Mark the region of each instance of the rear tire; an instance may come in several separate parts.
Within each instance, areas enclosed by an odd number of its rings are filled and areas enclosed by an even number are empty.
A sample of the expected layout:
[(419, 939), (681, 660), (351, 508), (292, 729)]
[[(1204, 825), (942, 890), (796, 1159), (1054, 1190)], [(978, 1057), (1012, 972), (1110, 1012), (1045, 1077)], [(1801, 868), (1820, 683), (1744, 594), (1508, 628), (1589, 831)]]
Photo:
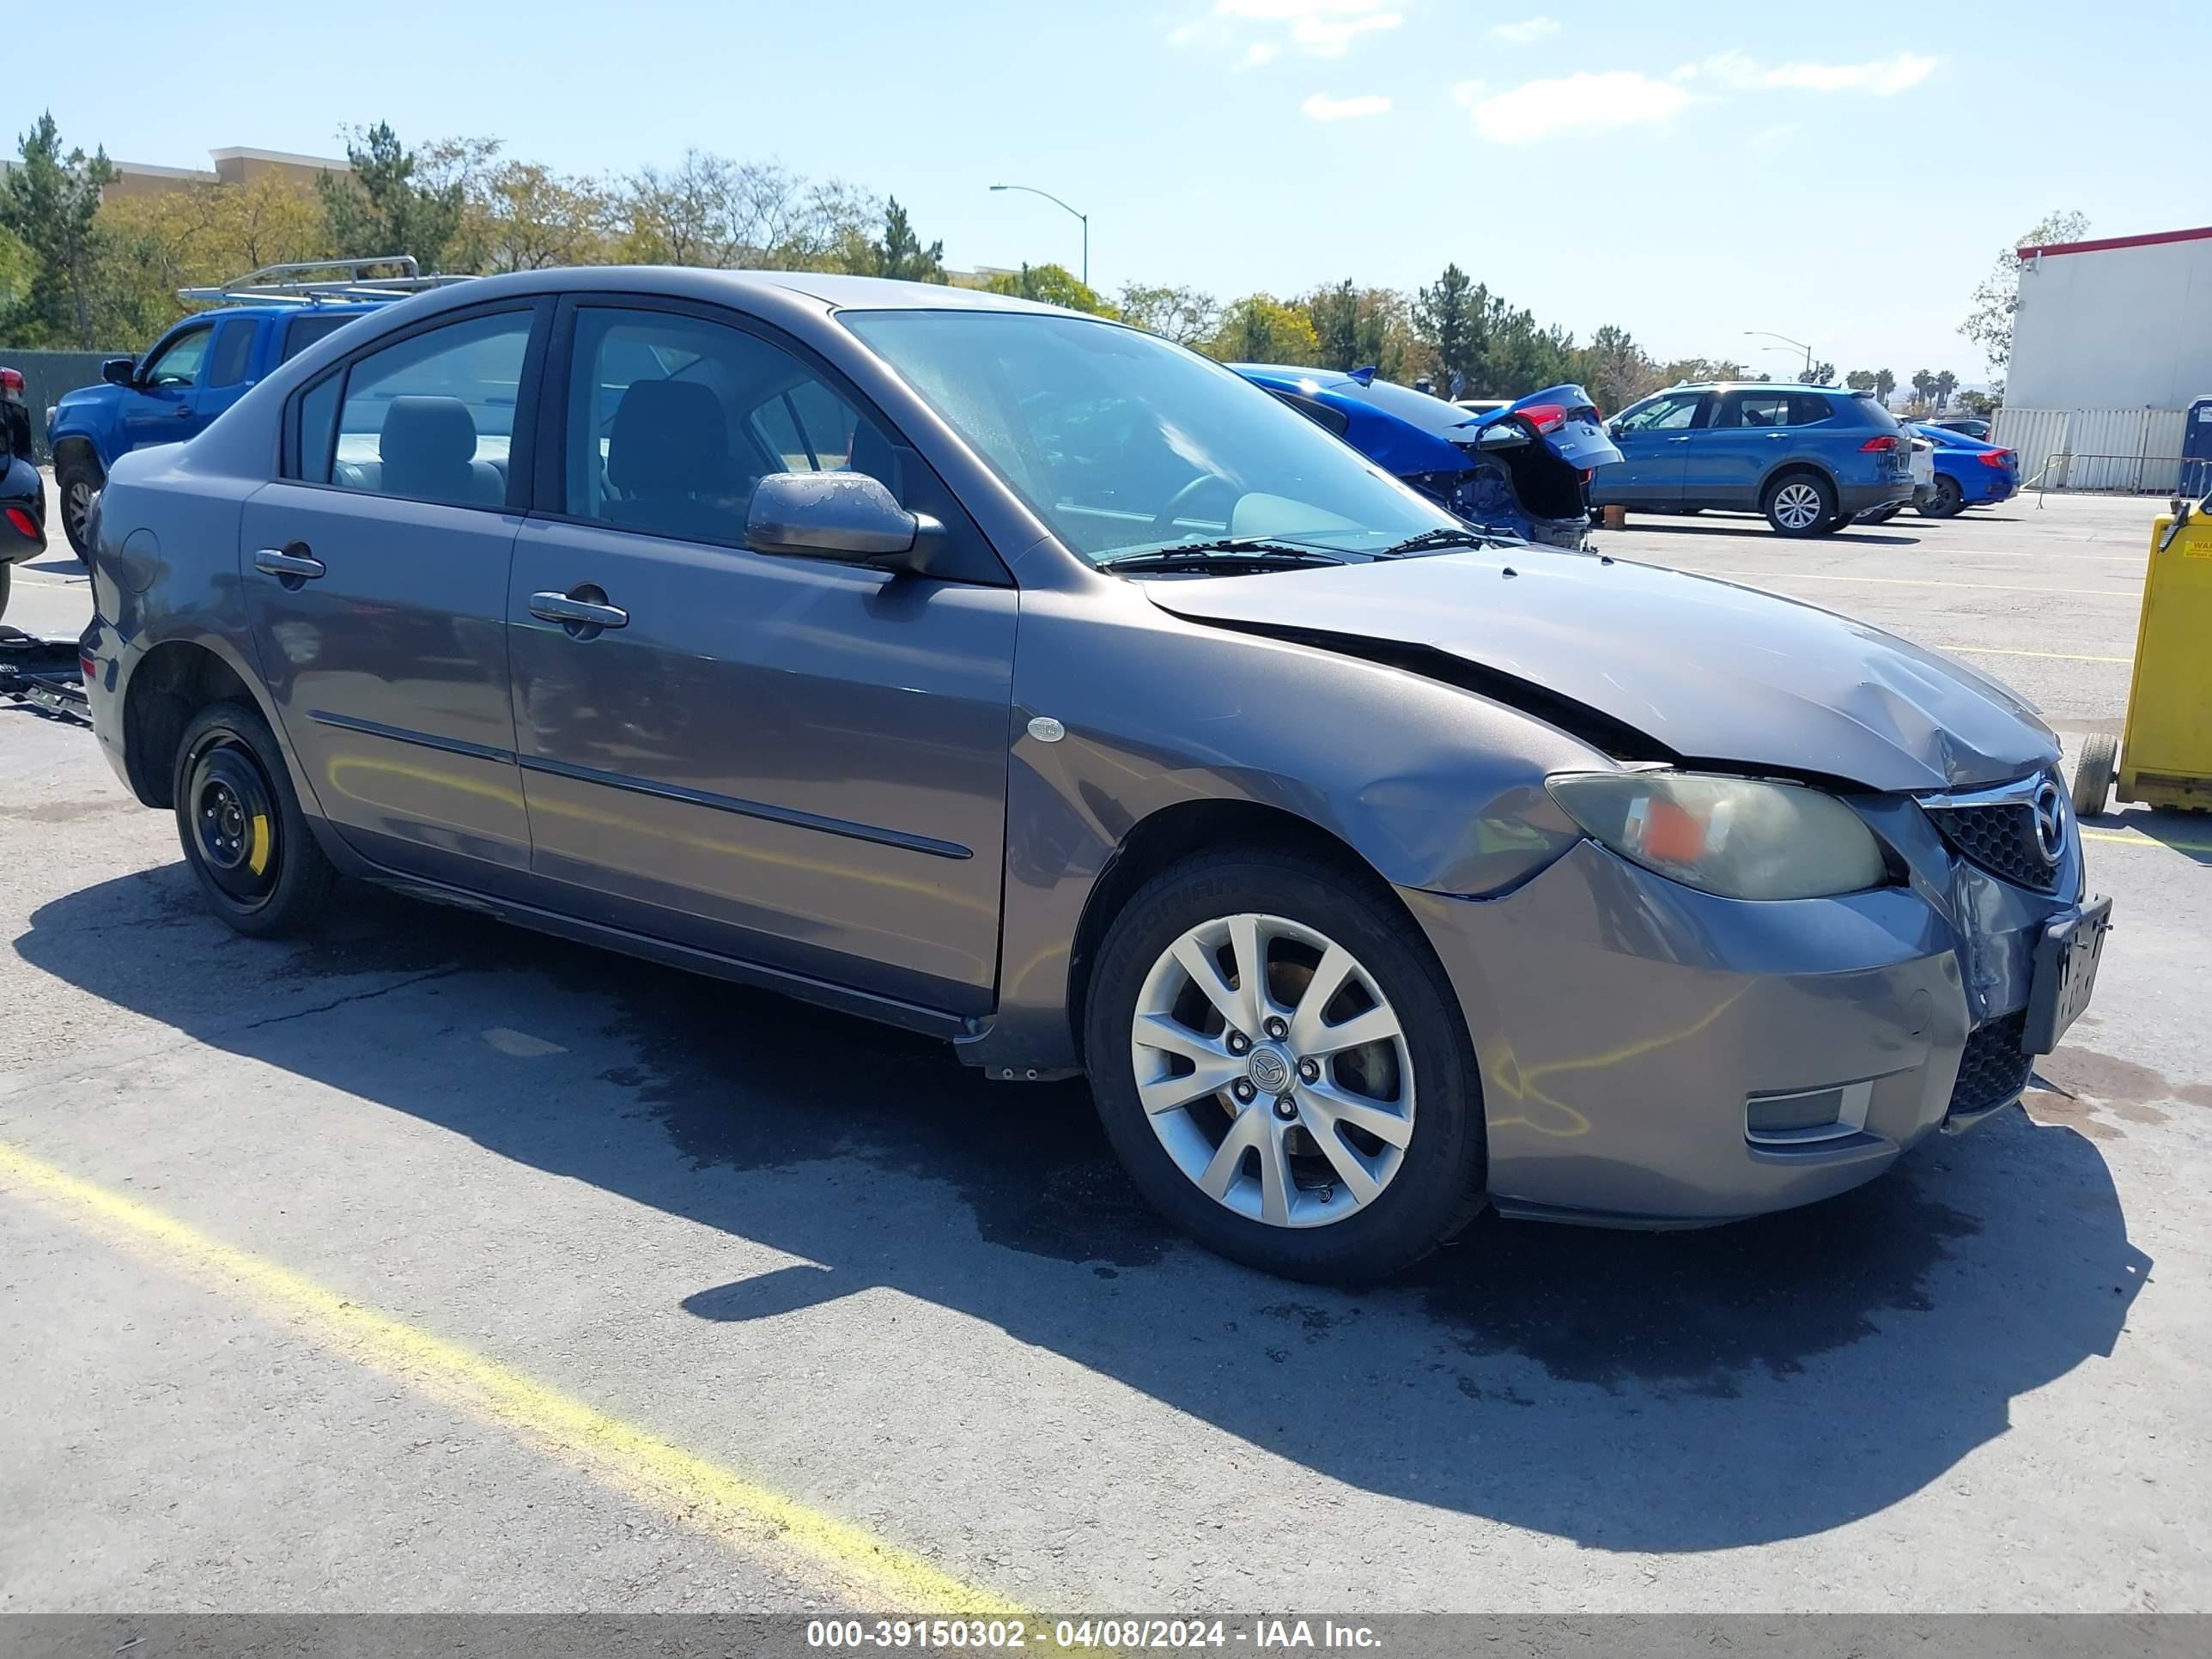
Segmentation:
[(12, 586), (12, 574), (13, 567), (11, 563), (0, 562), (0, 616), (4, 617)]
[(68, 543), (80, 561), (89, 564), (90, 544), (88, 532), (92, 499), (104, 485), (104, 475), (97, 462), (73, 458), (56, 467), (55, 483), (60, 499), (62, 523)]
[[(1362, 873), (1291, 850), (1256, 846), (1195, 855), (1158, 873), (1133, 896), (1108, 931), (1090, 984), (1085, 1030), (1087, 1067), (1104, 1132), (1135, 1184), (1159, 1213), (1211, 1250), (1266, 1272), (1310, 1281), (1356, 1285), (1376, 1282), (1426, 1255), (1471, 1221), (1484, 1203), (1485, 1137), (1480, 1080), (1453, 988), (1417, 929)], [(1385, 1034), (1355, 1046), (1330, 1049), (1331, 1034), (1356, 1021)], [(1242, 1003), (1244, 960), (1257, 960), (1265, 1008)], [(1317, 974), (1332, 976), (1316, 1008), (1301, 1006)], [(1181, 964), (1213, 962), (1211, 991)]]
[(1965, 505), (1962, 492), (1958, 483), (1948, 476), (1939, 474), (1935, 483), (1935, 492), (1929, 501), (1917, 509), (1923, 516), (1938, 519), (1948, 519), (1959, 514)]
[(2100, 815), (2107, 805), (2115, 779), (2118, 740), (2108, 733), (2093, 733), (2086, 738), (2075, 764), (2070, 791), (2070, 800), (2077, 818), (2090, 818)]
[(185, 855), (216, 914), (235, 931), (252, 937), (276, 937), (301, 932), (319, 915), (337, 880), (336, 872), (313, 838), (273, 733), (257, 709), (241, 701), (224, 701), (204, 708), (189, 724), (179, 743), (173, 776), (175, 813)]
[(1833, 489), (1818, 474), (1795, 471), (1776, 480), (1768, 489), (1761, 507), (1771, 527), (1778, 533), (1796, 539), (1827, 532), (1824, 528), (1837, 518), (1837, 503)]

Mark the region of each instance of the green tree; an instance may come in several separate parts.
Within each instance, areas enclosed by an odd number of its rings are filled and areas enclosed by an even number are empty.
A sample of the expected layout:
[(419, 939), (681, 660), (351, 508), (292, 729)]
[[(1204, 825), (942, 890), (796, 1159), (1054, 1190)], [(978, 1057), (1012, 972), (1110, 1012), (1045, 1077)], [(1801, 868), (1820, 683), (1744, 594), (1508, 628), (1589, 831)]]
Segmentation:
[(1874, 387), (1877, 396), (1886, 404), (1897, 384), (1897, 380), (1893, 371), (1886, 368), (1875, 372)]
[(0, 321), (0, 330), (19, 343), (92, 348), (95, 345), (96, 272), (100, 240), (96, 222), (102, 188), (117, 175), (102, 149), (88, 158), (80, 148), (64, 152), (56, 122), (48, 112), (18, 142), (19, 161), (0, 181), (0, 227), (27, 252), (31, 269), (20, 299)]
[(1994, 415), (2001, 405), (2000, 399), (1989, 393), (1975, 390), (1966, 390), (1958, 393), (1955, 402), (1958, 408), (1965, 413), (1986, 418)]
[(944, 283), (947, 281), (942, 262), (943, 245), (941, 239), (924, 247), (912, 227), (907, 210), (892, 197), (886, 204), (883, 239), (869, 246), (866, 274), (906, 280)]
[(997, 273), (984, 283), (985, 290), (1097, 315), (1116, 316), (1115, 307), (1060, 264), (1048, 263), (1040, 266), (1024, 265), (1018, 273)]
[(1933, 380), (1932, 386), (1936, 407), (1940, 410), (1948, 405), (1951, 394), (1957, 386), (1959, 378), (1955, 373), (1948, 369), (1939, 373)]
[(2090, 221), (2081, 212), (2069, 210), (2051, 212), (2005, 246), (1990, 271), (1970, 295), (1969, 312), (1958, 331), (1981, 347), (1990, 365), (2000, 369), (2008, 364), (2011, 349), (2014, 315), (2018, 308), (2021, 265), (2017, 252), (2019, 247), (2052, 245), (2084, 240), (2090, 228)]
[(1318, 289), (1301, 303), (1312, 325), (1317, 340), (1316, 366), (1341, 370), (1364, 366), (1360, 352), (1359, 304), (1353, 283), (1348, 277), (1340, 283)]
[(1730, 360), (1711, 360), (1695, 357), (1689, 357), (1668, 362), (1660, 370), (1662, 386), (1681, 382), (1741, 381), (1748, 378), (1745, 364)]
[(1570, 376), (1583, 386), (1601, 410), (1620, 411), (1658, 386), (1658, 368), (1623, 328), (1607, 324), (1595, 332), (1589, 343), (1577, 352), (1570, 368)]
[(1909, 381), (1913, 389), (1917, 401), (1924, 406), (1930, 401), (1936, 378), (1930, 371), (1923, 368), (1916, 371)]
[(1850, 389), (1858, 392), (1872, 392), (1875, 388), (1877, 377), (1875, 372), (1862, 369), (1851, 371), (1846, 375), (1844, 384)]
[(1435, 283), (1419, 289), (1412, 311), (1413, 325), (1424, 344), (1425, 359), (1440, 396), (1471, 395), (1473, 385), (1481, 373), (1484, 339), (1482, 303), (1468, 275), (1454, 263), (1449, 264)]
[(348, 258), (412, 255), (426, 271), (438, 270), (462, 228), (467, 185), (462, 177), (417, 176), (422, 163), (416, 154), (404, 148), (390, 125), (380, 122), (363, 133), (348, 134), (345, 145), (350, 173), (323, 173), (316, 180), (337, 254)]
[(1214, 334), (1221, 324), (1222, 305), (1213, 295), (1184, 285), (1146, 285), (1132, 283), (1124, 285), (1119, 296), (1119, 312), (1124, 320), (1181, 343), (1194, 344)]
[(1216, 334), (1200, 346), (1207, 354), (1224, 362), (1267, 362), (1294, 364), (1314, 363), (1319, 351), (1319, 342), (1310, 318), (1304, 312), (1263, 292), (1237, 300), (1226, 307)]
[(1828, 386), (1834, 384), (1835, 370), (1834, 363), (1825, 362), (1814, 362), (1808, 374), (1806, 383), (1815, 386)]

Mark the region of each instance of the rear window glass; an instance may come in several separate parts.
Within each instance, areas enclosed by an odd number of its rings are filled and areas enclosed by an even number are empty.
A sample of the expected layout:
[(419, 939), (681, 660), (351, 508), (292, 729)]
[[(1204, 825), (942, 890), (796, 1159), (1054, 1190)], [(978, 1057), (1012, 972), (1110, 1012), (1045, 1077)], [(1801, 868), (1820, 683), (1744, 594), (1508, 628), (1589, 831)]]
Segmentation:
[(252, 319), (238, 319), (224, 323), (219, 331), (204, 384), (211, 387), (223, 387), (236, 384), (246, 378), (257, 325)]
[(287, 362), (310, 345), (331, 334), (354, 319), (351, 313), (302, 314), (287, 322), (282, 356)]
[(1860, 422), (1882, 431), (1902, 431), (1900, 424), (1881, 401), (1871, 392), (1853, 394), (1850, 408), (1850, 414)]

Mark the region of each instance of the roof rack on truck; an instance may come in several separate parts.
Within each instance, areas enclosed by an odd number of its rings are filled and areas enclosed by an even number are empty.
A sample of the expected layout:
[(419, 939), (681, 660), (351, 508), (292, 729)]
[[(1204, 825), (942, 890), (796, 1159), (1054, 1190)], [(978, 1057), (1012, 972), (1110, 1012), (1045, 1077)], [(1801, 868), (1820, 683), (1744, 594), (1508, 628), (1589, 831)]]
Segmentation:
[[(421, 274), (414, 256), (401, 255), (356, 258), (337, 258), (264, 265), (220, 286), (179, 288), (179, 297), (191, 303), (270, 302), (312, 305), (319, 302), (390, 300), (470, 279), (463, 275)], [(312, 276), (317, 272), (347, 274)]]

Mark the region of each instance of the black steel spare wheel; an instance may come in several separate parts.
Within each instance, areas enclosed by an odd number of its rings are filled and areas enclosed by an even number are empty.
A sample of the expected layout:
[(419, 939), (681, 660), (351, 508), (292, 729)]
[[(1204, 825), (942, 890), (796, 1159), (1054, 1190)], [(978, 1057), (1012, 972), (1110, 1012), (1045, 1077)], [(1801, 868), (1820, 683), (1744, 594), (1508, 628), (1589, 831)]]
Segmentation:
[(223, 893), (242, 905), (257, 908), (265, 902), (276, 884), (281, 869), (282, 820), (269, 784), (250, 750), (220, 733), (210, 733), (191, 760), (187, 787), (188, 811), (194, 847), (204, 868)]

